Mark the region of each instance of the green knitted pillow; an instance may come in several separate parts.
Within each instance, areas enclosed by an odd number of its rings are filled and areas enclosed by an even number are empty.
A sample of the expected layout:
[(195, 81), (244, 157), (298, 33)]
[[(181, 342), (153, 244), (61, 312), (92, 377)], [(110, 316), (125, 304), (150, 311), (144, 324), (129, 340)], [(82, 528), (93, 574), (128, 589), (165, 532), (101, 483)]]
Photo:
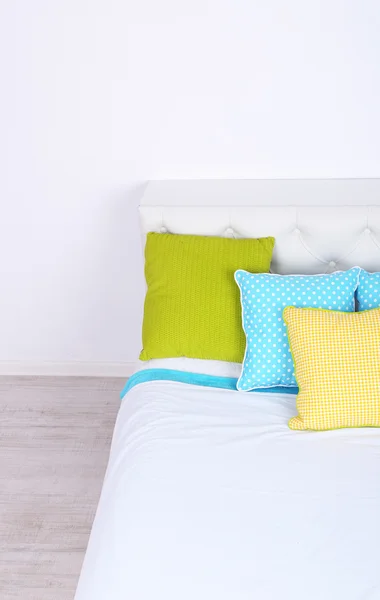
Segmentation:
[(242, 362), (245, 348), (245, 336), (242, 328), (239, 290), (234, 281), (234, 272), (239, 268), (255, 273), (268, 272), (275, 240), (271, 237), (258, 239), (236, 239), (217, 237), (148, 233), (145, 251), (145, 274), (148, 287), (145, 302), (143, 328), (143, 349), (140, 356), (141, 361), (156, 358), (183, 357)]

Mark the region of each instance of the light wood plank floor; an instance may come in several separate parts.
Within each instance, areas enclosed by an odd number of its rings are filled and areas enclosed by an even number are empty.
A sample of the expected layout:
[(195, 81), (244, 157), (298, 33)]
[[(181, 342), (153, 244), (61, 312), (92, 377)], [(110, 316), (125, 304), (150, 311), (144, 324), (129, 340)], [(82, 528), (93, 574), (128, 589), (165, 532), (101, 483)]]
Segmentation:
[(70, 378), (0, 378), (0, 600), (73, 600), (74, 594), (99, 496), (107, 462), (113, 428), (119, 405), (119, 393), (125, 381), (119, 379)]

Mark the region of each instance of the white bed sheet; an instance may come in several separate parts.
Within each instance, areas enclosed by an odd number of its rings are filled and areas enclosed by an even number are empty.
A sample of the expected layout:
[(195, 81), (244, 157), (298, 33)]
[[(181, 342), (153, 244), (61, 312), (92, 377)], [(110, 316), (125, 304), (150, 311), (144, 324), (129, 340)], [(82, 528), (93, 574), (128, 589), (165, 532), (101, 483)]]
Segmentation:
[(287, 395), (241, 393), (164, 381), (141, 383), (127, 394), (122, 404), (115, 429), (108, 469), (75, 600), (356, 600), (380, 600), (380, 429), (362, 429), (327, 432), (295, 432), (288, 429), (287, 421), (295, 412), (295, 397)]
[(139, 361), (136, 365), (136, 371), (151, 369), (169, 369), (208, 375), (226, 377), (239, 378), (242, 370), (242, 364), (238, 363), (216, 360), (195, 359), (184, 357), (179, 357), (177, 358), (153, 359), (146, 361)]

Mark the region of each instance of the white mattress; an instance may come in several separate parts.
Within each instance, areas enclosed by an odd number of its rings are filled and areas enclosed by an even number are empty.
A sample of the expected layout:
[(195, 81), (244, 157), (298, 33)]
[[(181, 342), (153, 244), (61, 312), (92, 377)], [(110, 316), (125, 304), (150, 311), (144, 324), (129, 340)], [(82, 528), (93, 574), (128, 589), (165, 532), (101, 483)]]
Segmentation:
[(287, 395), (241, 393), (163, 381), (139, 384), (125, 396), (118, 416), (106, 478), (75, 600), (371, 600), (380, 599), (380, 431), (375, 429), (347, 430), (328, 432), (292, 432), (286, 424), (295, 413), (295, 397)]

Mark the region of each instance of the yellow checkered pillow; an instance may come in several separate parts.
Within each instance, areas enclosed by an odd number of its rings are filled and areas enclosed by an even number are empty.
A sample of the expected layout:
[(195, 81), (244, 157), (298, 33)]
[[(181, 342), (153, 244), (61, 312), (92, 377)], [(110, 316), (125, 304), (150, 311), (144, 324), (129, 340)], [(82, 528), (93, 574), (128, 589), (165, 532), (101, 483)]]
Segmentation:
[(295, 366), (295, 374), (299, 390), (297, 401), (298, 416), (289, 420), (289, 428), (297, 430), (325, 430), (349, 427), (380, 427), (380, 308), (357, 313), (347, 313), (320, 309), (298, 308), (290, 306), (284, 309), (283, 314), (287, 328), (290, 346)]

